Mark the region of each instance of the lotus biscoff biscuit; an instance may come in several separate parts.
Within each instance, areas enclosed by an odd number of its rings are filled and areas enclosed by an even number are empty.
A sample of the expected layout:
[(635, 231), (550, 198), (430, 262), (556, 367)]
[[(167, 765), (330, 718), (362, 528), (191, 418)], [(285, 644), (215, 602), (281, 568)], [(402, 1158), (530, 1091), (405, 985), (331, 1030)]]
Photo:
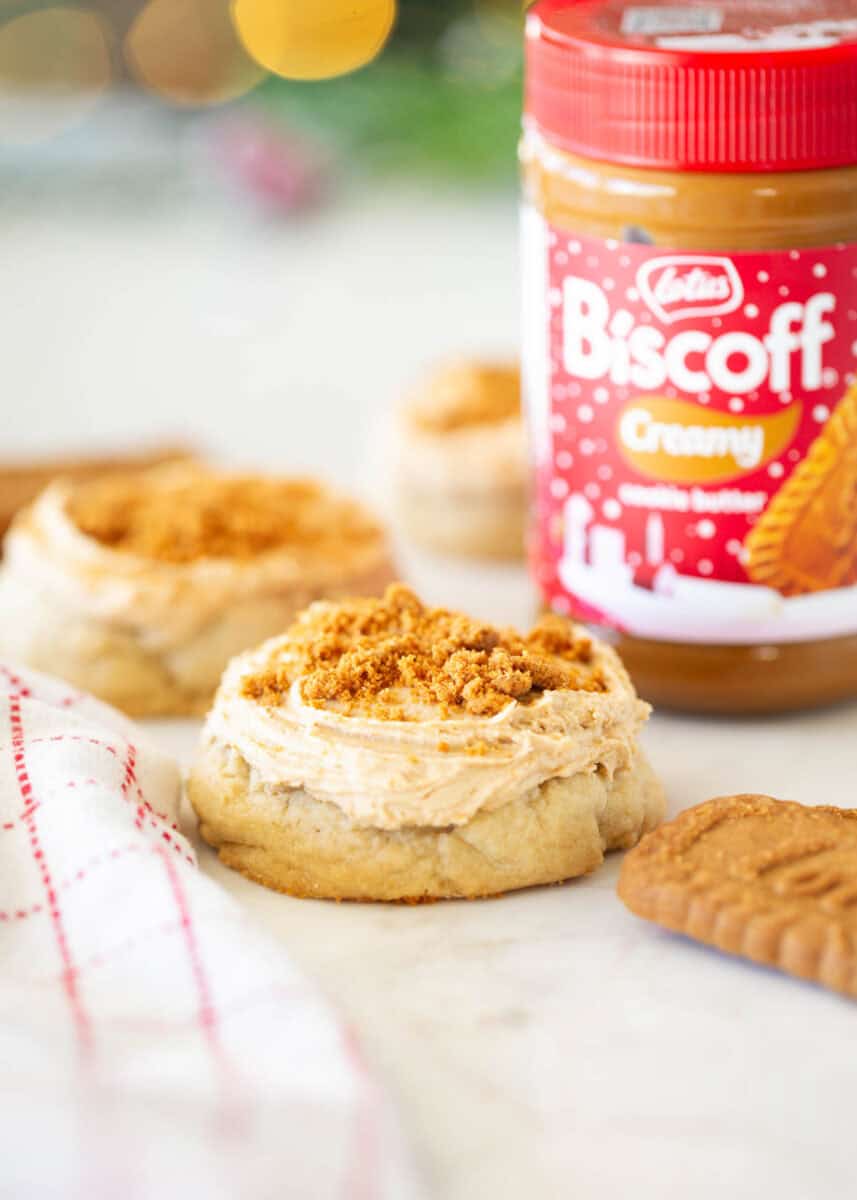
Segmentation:
[(857, 810), (806, 806), (758, 795), (740, 795), (715, 799), (683, 812), (678, 818), (647, 836), (624, 860), (618, 887), (619, 897), (637, 915), (718, 948), (857, 997)]
[(840, 403), (802, 461), (766, 509), (746, 539), (748, 576), (756, 583), (769, 586), (789, 596), (854, 585), (857, 581), (857, 388), (855, 384)]

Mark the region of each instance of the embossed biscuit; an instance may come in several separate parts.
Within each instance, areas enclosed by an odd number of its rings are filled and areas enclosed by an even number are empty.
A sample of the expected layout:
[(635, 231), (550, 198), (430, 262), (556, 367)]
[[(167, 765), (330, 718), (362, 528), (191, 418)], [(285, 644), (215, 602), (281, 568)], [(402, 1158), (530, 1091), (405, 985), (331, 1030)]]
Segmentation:
[(775, 496), (746, 538), (747, 572), (751, 580), (791, 596), (857, 584), (857, 384), (844, 397), (794, 472)]
[(857, 997), (857, 810), (805, 806), (754, 794), (714, 799), (689, 810), (646, 837), (624, 860), (618, 887), (619, 896), (634, 914), (724, 950)]

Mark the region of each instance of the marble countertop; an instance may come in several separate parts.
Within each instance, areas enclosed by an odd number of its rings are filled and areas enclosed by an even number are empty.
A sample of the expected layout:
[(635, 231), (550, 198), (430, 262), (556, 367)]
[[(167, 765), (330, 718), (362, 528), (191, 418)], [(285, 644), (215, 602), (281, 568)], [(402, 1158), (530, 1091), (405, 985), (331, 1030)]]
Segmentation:
[[(223, 868), (207, 848), (201, 848), (202, 864), (274, 935), (347, 1013), (396, 1100), (433, 1196), (443, 1200), (590, 1198), (623, 1200), (632, 1195), (672, 1200), (754, 1199), (775, 1195), (786, 1200), (837, 1200), (853, 1194), (851, 1089), (857, 1076), (854, 1002), (675, 937), (630, 915), (614, 895), (620, 855), (585, 880), (488, 901), (443, 903), (419, 907), (336, 904), (292, 899), (268, 892)], [(654, 715), (645, 738), (650, 755), (667, 787), (670, 814), (715, 795), (754, 790), (809, 803), (852, 804), (857, 706), (774, 720), (720, 721)], [(407, 574), (423, 590), (497, 619), (525, 623), (531, 616), (528, 584), (520, 571), (454, 566), (410, 555)], [(151, 733), (186, 760), (194, 752), (195, 723), (156, 723)]]
[[(395, 1098), (424, 1170), (429, 1195), (440, 1200), (627, 1200), (631, 1195), (662, 1200), (837, 1200), (854, 1194), (851, 1101), (857, 1077), (857, 1007), (835, 995), (718, 954), (639, 922), (616, 900), (617, 857), (585, 881), (489, 901), (413, 907), (331, 904), (283, 898), (234, 876), (203, 850), (202, 862), (293, 955), (349, 1015)], [(323, 473), (345, 486), (365, 486), (390, 406), (426, 365), (445, 354), (514, 351), (518, 318), (514, 196), (484, 198), (357, 193), (300, 226), (269, 226), (232, 212), (75, 210), (48, 206), (5, 212), (0, 247), (15, 299), (4, 307), (4, 456), (180, 435), (231, 459)], [(669, 793), (670, 812), (724, 792), (762, 791), (807, 802), (854, 803), (856, 707), (785, 719), (733, 722), (655, 715), (645, 740)], [(402, 568), (431, 602), (463, 606), (488, 619), (526, 623), (533, 599), (522, 570), (458, 567), (405, 554)], [(197, 734), (191, 723), (155, 723), (150, 734), (188, 760)]]

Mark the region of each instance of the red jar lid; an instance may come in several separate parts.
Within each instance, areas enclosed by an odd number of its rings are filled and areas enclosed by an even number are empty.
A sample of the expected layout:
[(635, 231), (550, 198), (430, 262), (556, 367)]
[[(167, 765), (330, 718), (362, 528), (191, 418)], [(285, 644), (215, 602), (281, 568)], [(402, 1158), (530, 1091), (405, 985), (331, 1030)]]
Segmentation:
[(526, 113), (550, 142), (581, 157), (653, 168), (721, 172), (789, 171), (857, 164), (857, 0), (653, 0), (637, 4), (613, 0), (539, 0), (528, 11), (526, 27)]

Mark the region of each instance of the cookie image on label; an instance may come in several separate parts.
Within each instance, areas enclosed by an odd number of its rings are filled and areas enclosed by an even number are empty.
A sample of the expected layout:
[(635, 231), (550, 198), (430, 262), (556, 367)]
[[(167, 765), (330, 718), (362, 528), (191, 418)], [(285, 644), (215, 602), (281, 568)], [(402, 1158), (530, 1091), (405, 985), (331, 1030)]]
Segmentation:
[(843, 398), (802, 461), (759, 518), (745, 541), (747, 574), (753, 582), (776, 589), (784, 595), (792, 596), (857, 585), (857, 384)]
[(808, 806), (757, 795), (741, 795), (714, 799), (682, 813), (678, 818), (650, 834), (624, 860), (618, 886), (619, 897), (634, 914), (722, 950), (773, 967), (857, 998), (857, 810)]

